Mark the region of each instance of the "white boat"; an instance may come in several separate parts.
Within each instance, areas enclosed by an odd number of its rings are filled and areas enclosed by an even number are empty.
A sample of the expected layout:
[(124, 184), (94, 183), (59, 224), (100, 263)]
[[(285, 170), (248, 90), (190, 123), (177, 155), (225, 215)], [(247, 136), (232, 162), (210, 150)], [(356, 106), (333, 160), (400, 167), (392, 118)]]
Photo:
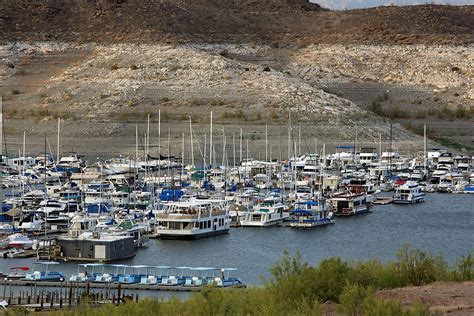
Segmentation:
[(335, 216), (347, 216), (356, 215), (369, 212), (370, 210), (370, 206), (367, 202), (367, 197), (365, 193), (355, 194), (348, 192), (336, 193), (331, 197), (330, 202), (335, 211)]
[(8, 246), (12, 248), (14, 248), (31, 249), (36, 241), (31, 239), (25, 235), (21, 234), (13, 234), (7, 238), (8, 240)]
[(398, 204), (411, 204), (420, 202), (424, 202), (425, 198), (425, 194), (422, 190), (422, 187), (418, 183), (409, 181), (404, 184), (398, 187), (395, 192), (393, 199), (393, 203)]
[(179, 202), (173, 202), (166, 205), (164, 209), (159, 211), (155, 214), (157, 225), (154, 236), (165, 239), (197, 239), (205, 237), (228, 233), (230, 219), (229, 214), (222, 200), (194, 200)]
[(316, 200), (312, 200), (299, 202), (295, 203), (294, 209), (290, 214), (290, 227), (309, 228), (313, 227), (322, 226), (335, 223), (334, 214), (326, 206), (325, 199), (318, 199)]
[(283, 203), (276, 199), (272, 198), (266, 198), (260, 203), (255, 206), (252, 211), (246, 212), (244, 217), (240, 224), (241, 226), (258, 227), (265, 227), (269, 226), (276, 225), (281, 222), (290, 216), (285, 211), (285, 207)]

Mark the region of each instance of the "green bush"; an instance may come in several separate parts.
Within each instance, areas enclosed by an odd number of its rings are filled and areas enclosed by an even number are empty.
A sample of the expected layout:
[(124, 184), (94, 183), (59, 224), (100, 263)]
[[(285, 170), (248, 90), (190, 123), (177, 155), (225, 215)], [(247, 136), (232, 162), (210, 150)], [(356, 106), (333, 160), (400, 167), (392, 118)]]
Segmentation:
[(418, 286), (428, 284), (435, 281), (448, 279), (448, 266), (442, 257), (435, 257), (428, 253), (420, 249), (412, 248), (410, 245), (406, 244), (397, 252), (397, 267), (400, 275), (401, 285), (413, 285)]
[(452, 272), (454, 280), (457, 281), (470, 281), (474, 280), (474, 257), (470, 252), (469, 254), (458, 259)]

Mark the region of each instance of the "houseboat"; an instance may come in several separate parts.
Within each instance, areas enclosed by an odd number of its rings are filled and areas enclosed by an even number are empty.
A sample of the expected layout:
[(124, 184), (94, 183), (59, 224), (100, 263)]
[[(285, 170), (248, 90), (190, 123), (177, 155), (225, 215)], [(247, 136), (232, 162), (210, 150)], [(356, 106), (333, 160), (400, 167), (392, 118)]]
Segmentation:
[(229, 214), (221, 200), (202, 200), (196, 199), (194, 200), (175, 202), (165, 205), (164, 209), (156, 212), (155, 216), (157, 223), (154, 235), (159, 238), (166, 239), (196, 239), (228, 233), (230, 219)]
[(326, 206), (325, 199), (320, 199), (316, 200), (313, 200), (298, 202), (294, 204), (294, 210), (290, 214), (290, 227), (309, 228), (318, 226), (322, 226), (335, 223), (334, 214)]
[(425, 198), (425, 194), (422, 190), (422, 187), (416, 182), (409, 181), (404, 184), (398, 187), (395, 192), (393, 199), (393, 203), (400, 204), (411, 204), (420, 202), (424, 202)]
[(283, 203), (276, 199), (272, 198), (265, 198), (262, 202), (254, 206), (253, 210), (245, 213), (245, 217), (241, 221), (240, 225), (246, 227), (244, 226), (255, 227), (264, 227), (276, 225), (281, 222), (290, 216), (285, 211), (285, 207)]
[(335, 193), (330, 199), (330, 203), (334, 210), (334, 215), (339, 216), (348, 216), (361, 214), (366, 213), (370, 211), (370, 204), (367, 203), (366, 195), (363, 193), (358, 194), (354, 194), (350, 192)]

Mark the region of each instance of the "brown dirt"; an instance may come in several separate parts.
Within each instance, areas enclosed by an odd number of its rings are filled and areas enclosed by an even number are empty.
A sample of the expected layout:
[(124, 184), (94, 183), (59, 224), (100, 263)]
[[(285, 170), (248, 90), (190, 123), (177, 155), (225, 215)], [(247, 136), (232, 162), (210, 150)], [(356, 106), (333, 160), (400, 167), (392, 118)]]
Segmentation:
[(7, 0), (0, 2), (0, 40), (52, 40), (90, 42), (146, 42), (150, 43), (165, 42), (171, 43), (182, 42), (260, 42), (286, 44), (339, 43), (392, 44), (463, 44), (472, 43), (474, 26), (474, 6), (450, 6), (432, 5), (397, 7), (389, 7), (344, 11), (329, 11), (301, 0), (268, 0), (264, 1), (240, 0), (206, 0), (184, 1), (178, 0), (144, 1), (120, 0), (73, 1), (55, 0), (17, 1)]
[(416, 302), (420, 302), (428, 306), (432, 312), (438, 311), (443, 314), (456, 315), (474, 315), (474, 282), (470, 281), (469, 282), (455, 283), (436, 283), (424, 286), (412, 287), (408, 287), (396, 289), (380, 291), (377, 294), (378, 297), (385, 299), (392, 299), (401, 301), (403, 305), (408, 306)]

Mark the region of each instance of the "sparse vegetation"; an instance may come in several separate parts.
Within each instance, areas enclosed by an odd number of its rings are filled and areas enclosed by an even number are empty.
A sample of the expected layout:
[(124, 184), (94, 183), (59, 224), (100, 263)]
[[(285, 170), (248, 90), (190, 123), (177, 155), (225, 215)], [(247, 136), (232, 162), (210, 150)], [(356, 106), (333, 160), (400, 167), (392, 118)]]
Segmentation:
[(12, 89), (11, 93), (12, 95), (16, 95), (20, 94), (20, 91), (17, 89)]
[(233, 112), (229, 112), (225, 111), (220, 114), (221, 118), (225, 120), (226, 119), (246, 119), (246, 117), (242, 110), (240, 109), (237, 110)]
[(21, 68), (18, 68), (15, 73), (17, 75), (23, 76), (27, 74), (26, 70)]
[(133, 63), (130, 67), (131, 70), (136, 70), (140, 68), (136, 65), (134, 64)]
[(115, 64), (111, 64), (110, 66), (109, 64), (109, 69), (113, 71), (117, 70), (121, 68), (119, 65)]

